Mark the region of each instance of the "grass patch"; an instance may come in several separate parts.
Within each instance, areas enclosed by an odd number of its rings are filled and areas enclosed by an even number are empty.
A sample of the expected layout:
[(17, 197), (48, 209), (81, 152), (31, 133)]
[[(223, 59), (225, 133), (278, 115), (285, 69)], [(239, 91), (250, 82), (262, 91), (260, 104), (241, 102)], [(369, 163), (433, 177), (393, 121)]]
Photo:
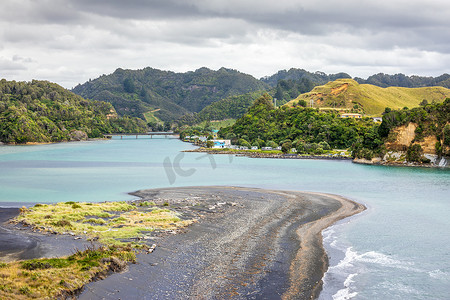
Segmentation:
[[(157, 208), (154, 202), (145, 201), (136, 206), (123, 202), (83, 203), (68, 202), (48, 205), (35, 206), (31, 208), (21, 208), (21, 214), (14, 220), (17, 222), (24, 222), (41, 230), (47, 230), (51, 232), (64, 233), (69, 231), (77, 235), (84, 235), (90, 238), (98, 239), (102, 243), (118, 245), (125, 245), (129, 239), (141, 236), (143, 231), (150, 232), (156, 229), (171, 230), (186, 226), (193, 222), (192, 220), (181, 220), (176, 213), (168, 208), (169, 203), (165, 202), (161, 205), (165, 208)], [(77, 209), (72, 208), (77, 205)], [(153, 206), (150, 210), (148, 206)]]
[(80, 288), (94, 278), (102, 274), (106, 275), (109, 271), (117, 271), (124, 267), (127, 262), (135, 262), (136, 257), (131, 248), (121, 247), (91, 247), (83, 251), (78, 251), (73, 255), (61, 258), (45, 259), (36, 259), (19, 262), (13, 262), (0, 269), (0, 278), (2, 278), (0, 286), (0, 299), (49, 299), (64, 298), (63, 295), (69, 295), (74, 291)]
[(181, 220), (176, 212), (168, 208), (169, 203), (166, 202), (158, 208), (155, 203), (146, 201), (137, 206), (124, 202), (85, 203), (71, 202), (43, 205), (36, 205), (30, 208), (23, 207), (19, 216), (15, 217), (14, 222), (22, 222), (28, 226), (44, 231), (73, 234), (94, 239), (106, 246), (78, 251), (69, 257), (36, 259), (18, 262), (6, 263), (0, 262), (0, 299), (49, 299), (62, 298), (79, 289), (94, 278), (105, 276), (109, 272), (119, 270), (125, 266), (127, 262), (136, 262), (135, 249), (149, 249), (142, 238), (146, 234), (155, 230), (174, 230), (191, 224), (195, 220)]

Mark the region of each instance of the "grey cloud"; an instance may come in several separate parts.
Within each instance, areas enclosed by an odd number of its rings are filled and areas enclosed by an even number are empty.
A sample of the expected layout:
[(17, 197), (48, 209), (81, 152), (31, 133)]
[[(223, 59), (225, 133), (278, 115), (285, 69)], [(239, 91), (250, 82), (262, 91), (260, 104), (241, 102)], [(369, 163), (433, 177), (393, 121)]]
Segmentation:
[(0, 57), (0, 72), (5, 71), (17, 71), (26, 70), (27, 68), (24, 64), (17, 61), (18, 60), (3, 58), (5, 57)]
[(18, 24), (72, 24), (81, 23), (84, 19), (83, 15), (65, 0), (23, 0), (19, 1), (13, 0), (3, 0), (0, 4), (0, 17), (2, 21), (9, 21)]

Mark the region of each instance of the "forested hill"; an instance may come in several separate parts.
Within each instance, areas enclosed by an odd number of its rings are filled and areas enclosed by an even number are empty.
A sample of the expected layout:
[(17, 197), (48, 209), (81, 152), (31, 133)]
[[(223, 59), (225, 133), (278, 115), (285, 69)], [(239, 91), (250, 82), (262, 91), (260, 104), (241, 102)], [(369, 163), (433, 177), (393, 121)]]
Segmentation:
[(355, 78), (356, 81), (361, 84), (370, 84), (375, 85), (381, 87), (392, 87), (390, 86), (402, 87), (415, 88), (420, 87), (441, 86), (446, 88), (450, 88), (450, 75), (446, 74), (436, 77), (427, 77), (412, 75), (414, 76), (407, 76), (403, 74), (388, 75), (388, 74), (379, 73), (374, 75), (370, 76), (365, 80), (361, 78)]
[(103, 133), (120, 132), (145, 132), (147, 128), (145, 122), (139, 119), (118, 117), (116, 112), (110, 103), (87, 100), (73, 93), (54, 83), (43, 81), (19, 82), (2, 79), (0, 83), (0, 142), (7, 143), (50, 142), (56, 142), (101, 137)]
[(193, 113), (187, 114), (177, 120), (178, 125), (192, 125), (200, 123), (204, 121), (213, 120), (217, 120), (234, 119), (239, 118), (245, 114), (254, 101), (258, 98), (265, 92), (260, 91), (258, 92), (254, 92), (241, 95), (233, 96), (228, 97), (213, 103), (204, 108), (198, 113)]
[(292, 68), (288, 70), (279, 70), (275, 75), (268, 76), (261, 78), (261, 82), (262, 81), (273, 87), (277, 85), (280, 80), (291, 81), (297, 82), (301, 81), (305, 84), (312, 83), (315, 85), (322, 85), (327, 83), (327, 82), (342, 78), (352, 78), (348, 73), (327, 74), (319, 71), (313, 73), (302, 69)]
[(112, 74), (102, 76), (96, 79), (77, 86), (72, 91), (86, 98), (111, 102), (120, 115), (128, 115), (147, 119), (150, 122), (154, 116), (164, 121), (170, 121), (190, 112), (198, 112), (208, 105), (227, 97), (267, 89), (268, 85), (251, 76), (231, 69), (222, 68), (216, 71), (204, 67), (192, 72), (178, 73), (150, 68), (146, 68), (139, 70), (130, 70), (118, 69)]

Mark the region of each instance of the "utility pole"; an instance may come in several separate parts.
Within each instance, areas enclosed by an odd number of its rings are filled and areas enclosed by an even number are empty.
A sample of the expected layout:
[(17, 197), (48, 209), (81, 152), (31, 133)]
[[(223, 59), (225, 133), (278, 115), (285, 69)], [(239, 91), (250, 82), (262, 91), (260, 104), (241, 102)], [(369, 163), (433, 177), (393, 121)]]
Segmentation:
[(276, 108), (277, 107), (276, 104), (277, 98), (274, 98), (274, 107)]

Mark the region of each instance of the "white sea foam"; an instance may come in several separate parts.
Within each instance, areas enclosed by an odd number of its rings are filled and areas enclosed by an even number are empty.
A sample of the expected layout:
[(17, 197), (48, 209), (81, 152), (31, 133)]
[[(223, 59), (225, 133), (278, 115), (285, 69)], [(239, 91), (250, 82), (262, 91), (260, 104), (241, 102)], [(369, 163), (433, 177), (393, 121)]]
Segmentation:
[(450, 274), (439, 269), (438, 269), (428, 272), (428, 274), (429, 276), (435, 279), (450, 279)]
[(343, 269), (348, 267), (352, 267), (353, 265), (352, 263), (354, 262), (357, 257), (358, 257), (357, 252), (353, 251), (352, 247), (348, 247), (345, 253), (345, 257), (335, 266), (330, 267), (329, 269), (333, 270), (338, 269)]
[(350, 292), (349, 288), (345, 288), (338, 291), (337, 293), (332, 296), (333, 300), (344, 300), (351, 299), (357, 296), (357, 292)]
[(350, 285), (354, 282), (353, 279), (357, 274), (358, 273), (353, 273), (348, 276), (344, 282), (344, 287), (346, 288), (338, 290), (332, 297), (335, 300), (345, 300), (353, 298), (359, 293), (352, 291)]

